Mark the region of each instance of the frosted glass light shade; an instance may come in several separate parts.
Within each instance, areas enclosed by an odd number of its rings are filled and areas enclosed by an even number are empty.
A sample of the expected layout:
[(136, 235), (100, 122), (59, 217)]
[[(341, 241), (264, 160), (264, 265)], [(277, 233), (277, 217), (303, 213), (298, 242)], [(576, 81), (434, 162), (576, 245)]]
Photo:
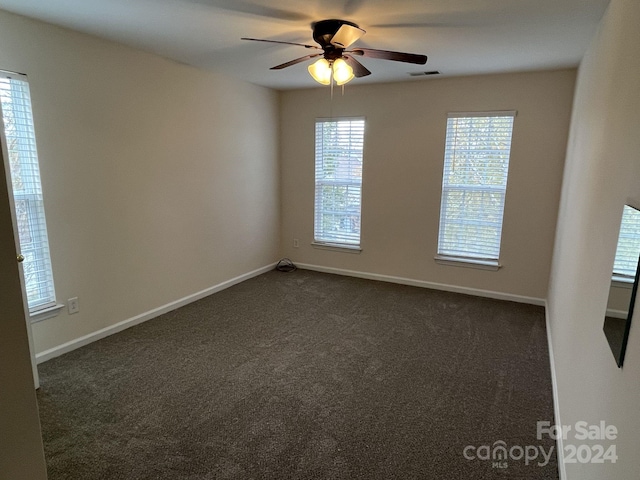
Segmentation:
[(347, 64), (343, 59), (336, 59), (333, 64), (333, 77), (337, 85), (343, 85), (347, 83), (353, 79), (354, 75), (352, 67)]
[(330, 63), (326, 59), (322, 58), (317, 61), (308, 67), (308, 70), (311, 76), (319, 83), (325, 85), (329, 85), (331, 79), (332, 69)]

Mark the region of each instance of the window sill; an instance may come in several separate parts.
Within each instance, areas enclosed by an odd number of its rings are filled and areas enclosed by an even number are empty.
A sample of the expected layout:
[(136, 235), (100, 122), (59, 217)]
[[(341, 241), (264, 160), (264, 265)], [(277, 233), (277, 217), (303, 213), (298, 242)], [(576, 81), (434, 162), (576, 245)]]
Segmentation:
[(621, 288), (632, 289), (635, 279), (630, 277), (626, 277), (617, 275), (613, 275), (611, 285), (614, 287)]
[(315, 248), (346, 253), (350, 253), (359, 254), (362, 250), (360, 246), (354, 245), (341, 244), (325, 242), (317, 242), (313, 241), (311, 245)]
[(57, 305), (40, 310), (30, 313), (30, 323), (32, 324), (37, 323), (50, 318), (57, 316), (62, 308), (64, 308), (64, 304), (55, 304)]
[(435, 258), (436, 263), (443, 265), (480, 269), (485, 270), (496, 271), (502, 267), (497, 260), (484, 260), (469, 258), (440, 255), (436, 255)]

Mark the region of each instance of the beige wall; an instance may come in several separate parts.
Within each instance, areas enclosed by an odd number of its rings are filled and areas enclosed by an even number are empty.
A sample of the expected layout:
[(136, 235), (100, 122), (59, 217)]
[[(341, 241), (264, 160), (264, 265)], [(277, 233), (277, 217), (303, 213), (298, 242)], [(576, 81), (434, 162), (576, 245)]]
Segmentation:
[[(617, 427), (620, 435), (614, 442), (595, 442), (605, 445), (616, 444), (618, 460), (615, 464), (570, 464), (566, 466), (568, 480), (637, 479), (640, 468), (640, 319), (637, 312), (632, 325), (624, 367), (618, 370), (602, 329), (623, 204), (630, 202), (640, 207), (640, 45), (637, 26), (640, 22), (640, 3), (635, 0), (613, 0), (579, 70), (554, 257), (548, 300), (548, 312), (554, 352), (559, 404), (559, 421), (568, 426), (582, 420), (594, 424), (604, 421)], [(580, 444), (569, 436), (567, 443)]]
[(15, 480), (46, 480), (46, 469), (40, 431), (40, 427), (31, 367), (31, 361), (21, 291), (6, 180), (2, 157), (2, 149), (0, 149), (0, 303), (2, 310), (0, 325), (0, 478)]
[(0, 69), (26, 73), (30, 80), (55, 281), (59, 302), (77, 295), (81, 312), (72, 316), (63, 311), (58, 317), (33, 325), (36, 350), (40, 352), (179, 299), (276, 261), (279, 247), (278, 146), (277, 128), (278, 96), (274, 91), (180, 65), (130, 48), (0, 11)]
[[(398, 84), (357, 86), (348, 84), (344, 97), (337, 91), (331, 103), (328, 88), (282, 92), (281, 104), (282, 252), (296, 262), (387, 275), (537, 298), (546, 298), (563, 166), (575, 77), (575, 70), (438, 79)], [(433, 262), (436, 253), (447, 111), (518, 110), (515, 123), (504, 220), (501, 262), (505, 267), (496, 272), (440, 265)], [(366, 116), (363, 181), (362, 254), (327, 251), (313, 248), (314, 118), (333, 116)], [(300, 239), (300, 248), (293, 248), (293, 238)]]

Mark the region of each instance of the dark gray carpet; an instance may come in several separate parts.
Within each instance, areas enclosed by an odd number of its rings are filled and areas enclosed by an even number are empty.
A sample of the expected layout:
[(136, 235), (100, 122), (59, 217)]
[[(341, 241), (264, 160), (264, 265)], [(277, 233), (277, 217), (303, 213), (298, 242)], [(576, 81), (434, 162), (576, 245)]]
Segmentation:
[(307, 271), (271, 272), (41, 365), (40, 413), (50, 480), (139, 479), (558, 479), (556, 457), (545, 468), (510, 459), (506, 469), (494, 468), (491, 461), (465, 460), (462, 450), (468, 445), (479, 447), (503, 441), (509, 446), (543, 446), (547, 452), (554, 442), (536, 440), (536, 421), (553, 421), (552, 397), (543, 308)]

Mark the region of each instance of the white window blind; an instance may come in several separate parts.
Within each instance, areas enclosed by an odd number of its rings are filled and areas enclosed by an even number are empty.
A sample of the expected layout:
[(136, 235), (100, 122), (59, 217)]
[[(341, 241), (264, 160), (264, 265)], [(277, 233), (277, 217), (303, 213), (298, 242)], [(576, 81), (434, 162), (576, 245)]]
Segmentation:
[(363, 150), (365, 121), (361, 118), (356, 119), (320, 119), (316, 120), (315, 145), (315, 205), (314, 238), (315, 242), (359, 247), (360, 241)]
[(626, 205), (624, 207), (613, 270), (614, 275), (631, 278), (635, 278), (637, 268), (640, 255), (640, 211)]
[(5, 138), (7, 148), (9, 171), (13, 193), (20, 248), (20, 252), (24, 257), (23, 265), (28, 306), (31, 313), (55, 305), (55, 296), (41, 185), (29, 88), (25, 76), (0, 71), (0, 106), (3, 124), (2, 132)]
[(497, 261), (499, 257), (513, 124), (515, 112), (489, 112), (489, 113), (449, 114), (447, 125), (438, 248), (438, 255), (472, 259)]

